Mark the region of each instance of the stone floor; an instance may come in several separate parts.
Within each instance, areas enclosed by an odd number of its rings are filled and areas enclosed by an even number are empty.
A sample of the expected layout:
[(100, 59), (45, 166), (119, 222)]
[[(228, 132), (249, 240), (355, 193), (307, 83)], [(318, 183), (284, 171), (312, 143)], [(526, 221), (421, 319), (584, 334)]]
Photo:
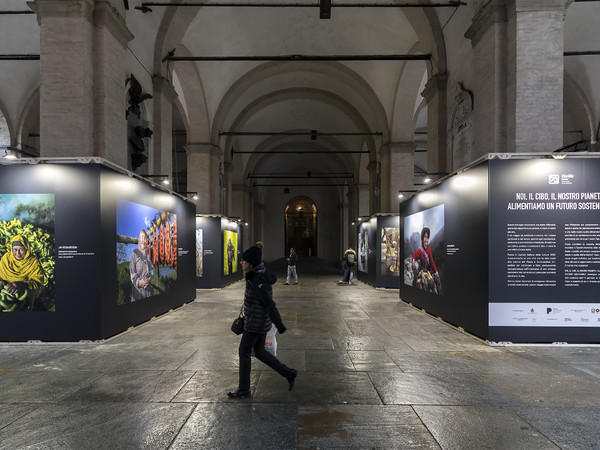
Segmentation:
[(240, 339), (228, 330), (239, 309), (243, 292), (242, 281), (219, 291), (198, 291), (196, 301), (103, 343), (0, 344), (0, 449), (328, 449), (343, 448), (366, 449), (552, 449), (600, 449), (600, 348), (595, 346), (527, 346), (491, 347), (398, 300), (398, 292), (377, 290), (361, 283), (339, 286), (335, 275), (301, 275), (298, 286), (277, 283), (273, 290), (288, 331), (278, 337), (278, 358), (300, 372), (294, 390), (288, 393), (286, 380), (262, 364), (253, 361), (251, 399), (229, 400), (225, 393), (237, 387), (237, 346)]

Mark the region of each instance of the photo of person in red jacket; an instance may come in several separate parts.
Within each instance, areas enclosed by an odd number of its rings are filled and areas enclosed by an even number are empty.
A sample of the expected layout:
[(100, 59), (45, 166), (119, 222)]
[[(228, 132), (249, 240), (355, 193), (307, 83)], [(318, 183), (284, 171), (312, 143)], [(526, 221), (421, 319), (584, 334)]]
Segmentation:
[(415, 287), (435, 293), (439, 293), (440, 287), (440, 279), (437, 267), (436, 267), (429, 242), (431, 232), (428, 227), (424, 227), (421, 232), (421, 246), (413, 253), (412, 258), (413, 271), (415, 275)]

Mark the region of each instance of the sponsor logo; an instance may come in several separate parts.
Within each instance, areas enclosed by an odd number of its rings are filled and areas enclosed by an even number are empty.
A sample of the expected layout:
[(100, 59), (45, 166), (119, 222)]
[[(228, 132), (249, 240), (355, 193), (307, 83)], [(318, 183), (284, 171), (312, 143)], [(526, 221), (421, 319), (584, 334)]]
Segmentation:
[(560, 178), (558, 174), (550, 174), (548, 178), (549, 185), (550, 184), (559, 184), (559, 182)]
[(590, 319), (584, 317), (580, 318), (580, 321), (584, 323), (586, 323), (590, 321), (588, 320)]
[(592, 308), (591, 311), (592, 314), (595, 314), (600, 313), (600, 308)]
[(572, 174), (562, 174), (561, 176), (561, 180), (560, 184), (565, 184), (570, 185), (572, 184), (572, 180), (574, 177), (574, 175)]

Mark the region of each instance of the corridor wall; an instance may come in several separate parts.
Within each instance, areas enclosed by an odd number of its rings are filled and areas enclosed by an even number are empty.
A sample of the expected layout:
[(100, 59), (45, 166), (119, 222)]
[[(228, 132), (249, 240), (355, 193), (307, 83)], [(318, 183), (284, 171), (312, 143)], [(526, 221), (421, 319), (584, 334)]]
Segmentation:
[[(0, 315), (0, 341), (71, 341), (104, 339), (194, 300), (194, 223), (195, 205), (175, 195), (101, 164), (64, 164), (34, 161), (27, 164), (0, 165), (0, 254), (11, 253), (11, 239), (16, 235), (24, 237), (43, 270), (43, 288), (27, 297), (26, 303), (12, 304), (15, 310)], [(142, 239), (147, 245), (140, 251)]]
[[(587, 343), (600, 342), (600, 305), (596, 292), (600, 282), (600, 160), (590, 155), (586, 157), (570, 156), (565, 159), (555, 159), (550, 155), (501, 155), (491, 154), (469, 167), (446, 178), (436, 185), (400, 204), (401, 252), (404, 270), (400, 293), (401, 299), (491, 342), (545, 343), (552, 342)], [(413, 260), (424, 253), (421, 238), (423, 228), (428, 228), (432, 262), (430, 276), (415, 268)]]

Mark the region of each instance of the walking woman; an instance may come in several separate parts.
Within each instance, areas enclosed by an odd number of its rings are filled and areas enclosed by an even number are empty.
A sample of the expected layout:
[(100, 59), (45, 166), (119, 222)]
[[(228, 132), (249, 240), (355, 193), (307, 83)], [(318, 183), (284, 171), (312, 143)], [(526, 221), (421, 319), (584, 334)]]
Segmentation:
[(282, 335), (286, 330), (276, 305), (272, 298), (272, 285), (276, 282), (277, 278), (272, 272), (268, 271), (262, 262), (262, 250), (256, 246), (251, 246), (242, 255), (242, 268), (246, 278), (246, 287), (244, 297), (244, 329), (239, 347), (239, 384), (236, 390), (227, 394), (231, 398), (245, 398), (251, 396), (250, 387), (251, 359), (252, 349), (257, 358), (287, 379), (291, 392), (297, 375), (297, 371), (286, 366), (264, 348), (267, 333), (271, 328), (272, 322)]

